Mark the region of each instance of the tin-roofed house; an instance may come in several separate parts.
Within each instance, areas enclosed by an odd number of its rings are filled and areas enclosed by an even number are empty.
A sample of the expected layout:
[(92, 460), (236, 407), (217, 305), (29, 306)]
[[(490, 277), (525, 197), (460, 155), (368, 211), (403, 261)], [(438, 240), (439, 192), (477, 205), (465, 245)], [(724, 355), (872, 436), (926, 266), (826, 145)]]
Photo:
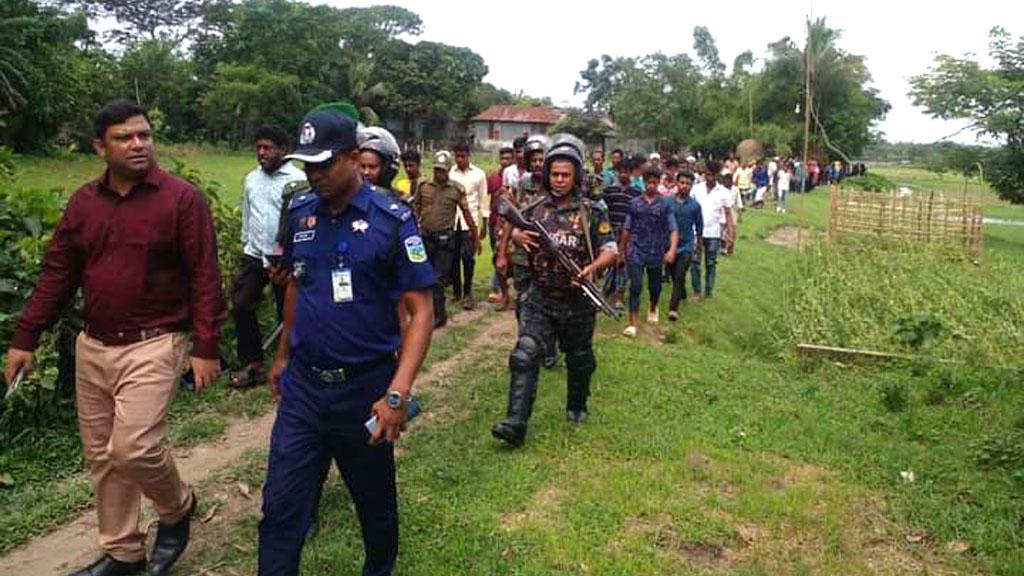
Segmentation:
[(469, 133), (473, 135), (476, 145), (486, 149), (494, 149), (504, 145), (510, 145), (514, 139), (525, 134), (544, 134), (565, 115), (563, 110), (555, 107), (541, 106), (492, 105), (469, 121)]

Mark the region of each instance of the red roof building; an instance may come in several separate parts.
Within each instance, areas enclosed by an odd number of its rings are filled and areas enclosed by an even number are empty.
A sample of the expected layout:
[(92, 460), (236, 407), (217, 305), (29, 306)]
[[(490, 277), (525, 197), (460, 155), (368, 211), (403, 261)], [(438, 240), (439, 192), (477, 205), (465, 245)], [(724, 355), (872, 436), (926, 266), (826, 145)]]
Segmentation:
[(498, 141), (507, 143), (524, 134), (543, 134), (563, 117), (564, 113), (560, 108), (545, 106), (493, 105), (470, 120), (470, 129), (478, 143), (482, 143), (486, 141)]

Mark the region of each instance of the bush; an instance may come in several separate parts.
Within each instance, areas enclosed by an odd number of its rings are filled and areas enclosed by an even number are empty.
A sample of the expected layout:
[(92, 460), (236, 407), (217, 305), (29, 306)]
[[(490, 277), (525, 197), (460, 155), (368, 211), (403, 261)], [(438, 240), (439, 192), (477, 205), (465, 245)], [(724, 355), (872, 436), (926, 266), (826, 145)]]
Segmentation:
[[(5, 249), (0, 252), (0, 342), (10, 342), (14, 321), (31, 294), (40, 271), (45, 250), (64, 209), (65, 203), (61, 190), (15, 189), (8, 180), (14, 175), (13, 160), (0, 151), (0, 166), (7, 164), (7, 178), (0, 178), (0, 243)], [(59, 416), (73, 393), (73, 362), (69, 363), (69, 353), (73, 353), (74, 334), (81, 327), (67, 314), (41, 341), (36, 353), (36, 370), (24, 379), (18, 393), (0, 406), (0, 439), (5, 437), (4, 430), (16, 431), (27, 425), (38, 425)]]
[(873, 173), (869, 173), (864, 175), (847, 177), (842, 181), (844, 187), (858, 190), (874, 192), (891, 192), (897, 188), (896, 184), (883, 176)]

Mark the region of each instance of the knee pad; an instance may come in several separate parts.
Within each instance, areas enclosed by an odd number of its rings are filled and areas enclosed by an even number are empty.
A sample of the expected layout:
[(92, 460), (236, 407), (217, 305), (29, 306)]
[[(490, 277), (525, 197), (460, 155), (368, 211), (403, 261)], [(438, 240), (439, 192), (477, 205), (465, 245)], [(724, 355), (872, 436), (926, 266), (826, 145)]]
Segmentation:
[(513, 370), (524, 370), (531, 369), (539, 364), (539, 359), (541, 348), (540, 344), (531, 335), (521, 335), (518, 339), (515, 347), (511, 353), (509, 359), (509, 367)]
[(566, 367), (567, 371), (570, 375), (588, 377), (596, 370), (596, 359), (591, 349), (586, 349), (582, 350), (574, 350), (566, 353)]

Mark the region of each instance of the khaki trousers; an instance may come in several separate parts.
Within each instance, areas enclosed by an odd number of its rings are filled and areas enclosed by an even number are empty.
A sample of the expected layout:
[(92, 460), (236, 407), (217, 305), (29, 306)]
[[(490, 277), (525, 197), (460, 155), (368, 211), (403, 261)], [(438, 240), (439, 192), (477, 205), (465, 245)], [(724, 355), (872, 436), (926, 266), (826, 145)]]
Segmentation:
[(78, 336), (76, 344), (76, 395), (79, 426), (95, 495), (101, 547), (117, 560), (133, 562), (145, 558), (145, 533), (140, 530), (141, 495), (150, 498), (162, 523), (174, 523), (184, 516), (191, 504), (191, 490), (181, 480), (168, 448), (164, 445), (167, 412), (174, 398), (188, 348), (188, 337), (183, 333), (172, 333), (138, 343), (122, 346), (107, 346), (83, 333)]

